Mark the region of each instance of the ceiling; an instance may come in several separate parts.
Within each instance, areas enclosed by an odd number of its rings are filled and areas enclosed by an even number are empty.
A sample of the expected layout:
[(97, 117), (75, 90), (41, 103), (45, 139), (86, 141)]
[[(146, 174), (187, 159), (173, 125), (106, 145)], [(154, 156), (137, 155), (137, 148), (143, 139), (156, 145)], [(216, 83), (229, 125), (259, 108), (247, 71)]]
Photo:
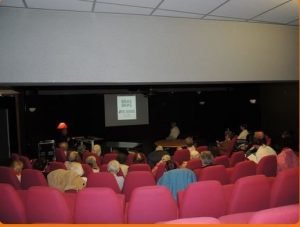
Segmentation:
[(299, 26), (298, 4), (298, 0), (0, 0), (0, 7), (17, 7), (50, 10), (61, 10), (81, 12), (100, 13), (129, 14), (151, 16), (176, 17), (183, 18), (192, 18), (202, 20), (223, 20), (248, 22), (257, 23), (268, 23), (281, 24), (295, 26)]

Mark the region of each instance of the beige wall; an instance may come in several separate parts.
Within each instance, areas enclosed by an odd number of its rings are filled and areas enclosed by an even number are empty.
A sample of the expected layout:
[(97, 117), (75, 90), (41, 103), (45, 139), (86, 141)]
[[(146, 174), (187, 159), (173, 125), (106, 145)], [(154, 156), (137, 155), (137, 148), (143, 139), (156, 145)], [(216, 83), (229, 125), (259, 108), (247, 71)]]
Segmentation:
[(249, 81), (265, 81), (298, 80), (298, 27), (265, 24), (234, 22), (204, 21), (190, 19), (121, 15), (98, 14), (24, 9), (0, 8), (0, 83), (63, 83), (67, 82), (100, 83), (196, 82)]

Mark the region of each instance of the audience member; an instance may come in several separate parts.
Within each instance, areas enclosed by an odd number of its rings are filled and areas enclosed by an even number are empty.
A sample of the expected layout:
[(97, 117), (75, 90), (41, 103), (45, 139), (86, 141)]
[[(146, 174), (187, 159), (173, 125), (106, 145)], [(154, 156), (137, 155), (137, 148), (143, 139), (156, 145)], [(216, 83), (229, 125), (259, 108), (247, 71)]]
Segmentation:
[(253, 161), (257, 163), (264, 157), (270, 155), (277, 155), (274, 149), (269, 146), (268, 147), (265, 143), (265, 137), (263, 132), (259, 131), (254, 133), (253, 146), (247, 151), (246, 155), (248, 159)]
[(47, 160), (44, 158), (39, 158), (33, 161), (33, 166), (32, 164), (33, 169), (39, 170), (43, 173), (46, 178), (47, 174), (47, 171), (46, 171), (48, 164)]
[(186, 144), (188, 151), (189, 149), (190, 155), (190, 159), (195, 159), (200, 158), (199, 153), (196, 149), (194, 145), (194, 142), (192, 137), (187, 137), (185, 140), (185, 144)]
[(19, 160), (12, 160), (10, 164), (10, 166), (14, 171), (19, 181), (21, 181), (21, 175), (23, 168), (23, 162)]
[(153, 175), (156, 175), (158, 169), (160, 165), (166, 163), (171, 160), (171, 156), (168, 154), (164, 155), (163, 155), (160, 161), (156, 163), (155, 167), (152, 168), (152, 171)]
[(74, 171), (76, 173), (80, 176), (83, 176), (84, 172), (82, 167), (81, 164), (80, 157), (77, 151), (71, 151), (69, 155), (68, 161), (65, 162), (65, 165), (68, 171), (69, 170)]
[(119, 162), (115, 160), (111, 160), (108, 164), (107, 168), (108, 172), (109, 172), (114, 175), (115, 178), (121, 191), (122, 191), (124, 183), (124, 177), (122, 176), (117, 176), (117, 174), (120, 170), (120, 166)]
[(216, 141), (217, 145), (217, 148), (215, 148), (217, 151), (217, 153), (222, 154), (226, 154), (227, 151), (229, 146), (230, 146), (232, 141), (231, 142), (233, 135), (231, 131), (225, 131), (224, 138), (225, 136), (224, 140), (220, 142), (221, 141)]
[(99, 156), (101, 156), (102, 150), (100, 145), (98, 144), (96, 144), (93, 146), (92, 153), (94, 153)]
[(61, 149), (65, 154), (67, 158), (68, 153), (67, 150), (68, 152), (68, 147), (69, 147), (67, 142), (61, 142), (58, 144), (58, 148)]
[(148, 154), (147, 161), (148, 159), (148, 163), (152, 169), (160, 160), (161, 160), (163, 156), (168, 154), (168, 152), (164, 150), (162, 146), (157, 146), (155, 150)]
[(240, 127), (241, 131), (237, 138), (237, 140), (242, 140), (246, 141), (247, 139), (247, 137), (249, 133), (247, 129), (247, 124), (241, 124)]
[(177, 122), (172, 122), (171, 125), (171, 127), (169, 135), (166, 139), (169, 140), (173, 140), (177, 139), (180, 134), (180, 131), (176, 123)]
[(133, 158), (133, 164), (139, 164), (146, 163), (145, 157), (143, 153), (138, 152), (136, 153), (135, 154)]
[(124, 176), (125, 178), (126, 176), (127, 175), (129, 166), (126, 164), (127, 156), (123, 153), (118, 153), (117, 159), (116, 159), (120, 164), (120, 168)]
[(204, 151), (200, 153), (200, 158), (202, 162), (202, 168), (204, 168), (208, 166), (212, 166), (213, 165), (214, 157), (210, 151)]
[(100, 171), (100, 169), (98, 165), (97, 164), (96, 159), (95, 157), (91, 155), (92, 156), (88, 156), (85, 161), (86, 161), (86, 165), (87, 163), (92, 169), (94, 173), (96, 173)]

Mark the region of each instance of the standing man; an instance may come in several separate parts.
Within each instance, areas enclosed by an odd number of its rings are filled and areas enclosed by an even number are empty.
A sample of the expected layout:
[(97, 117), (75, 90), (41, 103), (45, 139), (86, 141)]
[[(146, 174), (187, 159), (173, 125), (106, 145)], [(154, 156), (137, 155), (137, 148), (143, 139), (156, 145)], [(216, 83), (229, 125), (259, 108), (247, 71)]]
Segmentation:
[(171, 125), (170, 133), (168, 137), (165, 139), (169, 140), (173, 140), (177, 139), (180, 133), (180, 131), (178, 127), (177, 126), (176, 122), (172, 122)]

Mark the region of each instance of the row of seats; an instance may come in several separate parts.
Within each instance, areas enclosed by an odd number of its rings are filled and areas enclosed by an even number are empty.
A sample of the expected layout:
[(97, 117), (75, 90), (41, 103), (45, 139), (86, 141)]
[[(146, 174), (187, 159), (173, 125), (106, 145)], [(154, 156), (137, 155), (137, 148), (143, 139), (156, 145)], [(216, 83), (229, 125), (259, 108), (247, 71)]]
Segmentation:
[(250, 176), (239, 179), (235, 184), (227, 185), (222, 185), (216, 181), (203, 181), (190, 184), (185, 190), (179, 192), (177, 202), (173, 199), (171, 193), (166, 187), (157, 185), (138, 187), (134, 188), (128, 201), (124, 197), (124, 195), (115, 193), (112, 189), (104, 187), (86, 188), (76, 193), (63, 193), (53, 188), (41, 186), (36, 186), (32, 187), (27, 190), (16, 190), (11, 186), (7, 184), (0, 184), (0, 221), (7, 223), (154, 223), (172, 220), (179, 218), (206, 217), (217, 218), (223, 223), (248, 223), (255, 212), (266, 209), (290, 205), (299, 203), (299, 168), (282, 171), (275, 179), (260, 175)]

